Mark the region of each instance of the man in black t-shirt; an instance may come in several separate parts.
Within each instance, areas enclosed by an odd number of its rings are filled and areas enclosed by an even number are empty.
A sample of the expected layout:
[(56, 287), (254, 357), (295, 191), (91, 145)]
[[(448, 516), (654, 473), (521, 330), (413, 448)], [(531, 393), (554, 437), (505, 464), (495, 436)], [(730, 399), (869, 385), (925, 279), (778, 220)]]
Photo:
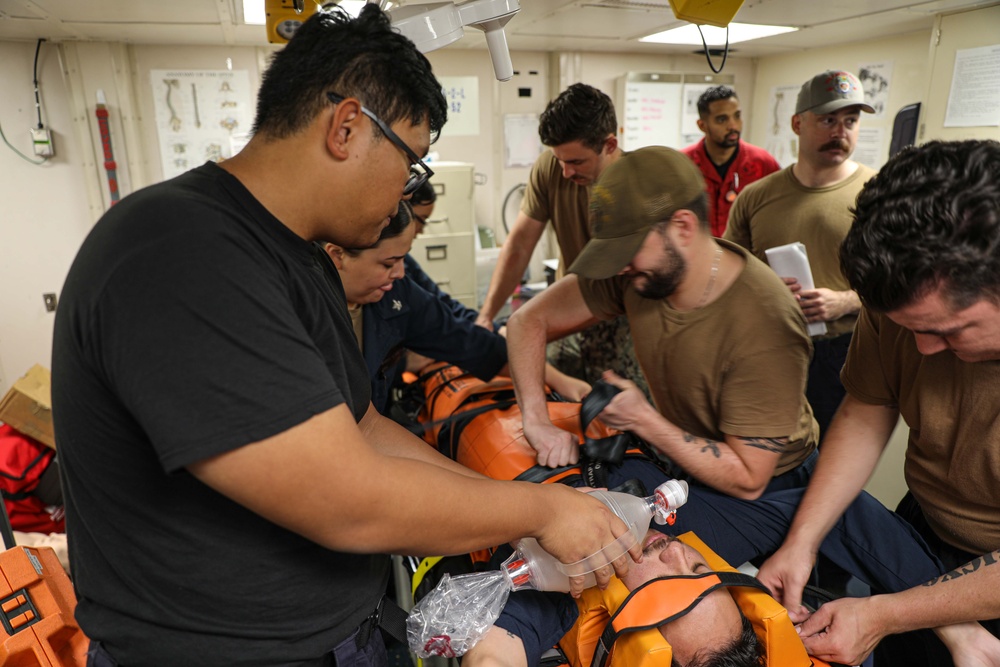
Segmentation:
[(262, 81), (253, 138), (241, 153), (220, 165), (211, 163), (125, 198), (94, 225), (67, 277), (55, 326), (53, 360), (53, 410), (61, 461), (79, 623), (92, 641), (92, 665), (383, 665), (386, 657), (379, 631), (368, 621), (385, 591), (389, 554), (461, 553), (531, 535), (566, 563), (588, 556), (627, 530), (600, 502), (565, 487), (486, 481), (445, 458), (371, 409), (367, 372), (354, 336), (337, 270), (314, 242), (329, 241), (344, 247), (370, 246), (399, 204), (431, 173), (419, 158), (445, 120), (446, 103), (428, 63), (373, 4), (354, 20), (337, 10), (310, 18), (272, 62)]

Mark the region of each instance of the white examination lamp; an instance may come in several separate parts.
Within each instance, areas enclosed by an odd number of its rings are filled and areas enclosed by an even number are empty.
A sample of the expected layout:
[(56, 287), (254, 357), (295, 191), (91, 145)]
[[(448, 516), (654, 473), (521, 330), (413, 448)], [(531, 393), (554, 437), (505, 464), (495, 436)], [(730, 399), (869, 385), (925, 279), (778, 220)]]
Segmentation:
[(514, 74), (503, 26), (520, 10), (519, 0), (469, 0), (459, 5), (449, 2), (409, 5), (393, 9), (388, 12), (394, 27), (413, 42), (423, 54), (441, 48), (458, 40), (464, 35), (464, 27), (470, 26), (484, 31), (496, 78), (501, 81), (508, 81)]

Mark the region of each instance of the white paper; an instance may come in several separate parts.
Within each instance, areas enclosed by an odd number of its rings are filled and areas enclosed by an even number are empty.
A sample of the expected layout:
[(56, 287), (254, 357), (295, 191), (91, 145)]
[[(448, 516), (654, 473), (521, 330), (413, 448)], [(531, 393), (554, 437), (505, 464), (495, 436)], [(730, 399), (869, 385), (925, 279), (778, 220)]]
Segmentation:
[(251, 127), (253, 115), (248, 73), (244, 70), (151, 70), (150, 74), (163, 177), (168, 179), (200, 165), (209, 160), (219, 161), (233, 156), (232, 134), (247, 132)]
[(685, 83), (683, 86), (683, 96), (684, 102), (681, 129), (682, 135), (686, 137), (691, 136), (702, 136), (703, 134), (696, 123), (700, 118), (697, 106), (698, 100), (705, 91), (717, 84), (697, 84)]
[(778, 162), (782, 167), (786, 167), (796, 162), (798, 150), (798, 138), (791, 128), (791, 119), (794, 114), (797, 96), (801, 86), (797, 85), (789, 85), (772, 87), (769, 105), (767, 138), (765, 148)]
[(1000, 44), (977, 48), (956, 51), (955, 63), (950, 94), (944, 123), (944, 127), (957, 127), (1000, 126)]
[(885, 130), (880, 127), (866, 127), (862, 126), (859, 130), (858, 138), (852, 158), (856, 161), (877, 170), (887, 161), (888, 150), (884, 145)]
[(883, 62), (863, 63), (859, 65), (858, 76), (863, 88), (866, 102), (875, 109), (875, 114), (862, 114), (866, 118), (883, 118), (886, 114), (891, 84), (893, 65), (892, 60)]
[(504, 151), (506, 168), (531, 167), (542, 152), (542, 145), (538, 134), (539, 120), (537, 114), (505, 114), (504, 119)]
[(454, 77), (443, 76), (438, 78), (448, 104), (448, 119), (441, 133), (442, 137), (463, 136), (472, 136), (480, 134), (478, 78), (474, 76)]
[[(765, 254), (772, 269), (781, 277), (791, 277), (796, 279), (804, 290), (811, 290), (815, 287), (805, 245), (800, 242), (788, 244), (765, 250)], [(824, 322), (814, 322), (807, 325), (810, 336), (822, 335), (828, 331)]]

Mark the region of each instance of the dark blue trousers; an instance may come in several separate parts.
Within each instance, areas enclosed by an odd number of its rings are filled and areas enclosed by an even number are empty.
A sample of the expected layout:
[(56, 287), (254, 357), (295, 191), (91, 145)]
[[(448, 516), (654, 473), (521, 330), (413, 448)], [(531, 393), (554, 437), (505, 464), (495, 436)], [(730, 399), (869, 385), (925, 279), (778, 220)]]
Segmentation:
[(831, 339), (813, 339), (814, 354), (809, 366), (806, 395), (820, 428), (820, 438), (825, 437), (828, 427), (846, 392), (840, 380), (840, 373), (844, 365), (853, 334), (848, 333)]
[[(359, 647), (357, 637), (362, 630), (360, 628), (330, 652), (315, 660), (293, 663), (300, 667), (387, 667), (388, 661), (384, 640), (380, 630), (376, 628), (372, 629), (365, 643)], [(99, 642), (92, 640), (88, 651), (86, 667), (123, 667), (106, 650)]]

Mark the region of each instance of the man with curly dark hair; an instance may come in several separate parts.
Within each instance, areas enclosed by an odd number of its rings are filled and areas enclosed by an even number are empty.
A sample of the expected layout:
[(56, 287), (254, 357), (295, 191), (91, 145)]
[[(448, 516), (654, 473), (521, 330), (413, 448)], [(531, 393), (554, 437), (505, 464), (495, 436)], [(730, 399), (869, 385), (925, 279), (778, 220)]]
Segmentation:
[[(904, 469), (908, 492), (896, 511), (916, 529), (950, 572), (923, 585), (897, 594), (830, 603), (802, 625), (802, 635), (817, 656), (857, 665), (885, 635), (967, 621), (979, 621), (994, 635), (1000, 635), (1000, 493), (1000, 267), (1000, 143), (993, 141), (933, 142), (898, 153), (861, 191), (854, 209), (854, 222), (841, 248), (840, 259), (844, 274), (864, 304), (842, 375), (847, 395), (822, 447), (819, 462), (785, 544), (761, 569), (760, 577), (795, 610), (818, 543), (869, 478), (901, 415), (910, 429)], [(877, 665), (951, 665), (998, 664), (1000, 644), (943, 636), (952, 656), (929, 633), (921, 632), (880, 646)]]

